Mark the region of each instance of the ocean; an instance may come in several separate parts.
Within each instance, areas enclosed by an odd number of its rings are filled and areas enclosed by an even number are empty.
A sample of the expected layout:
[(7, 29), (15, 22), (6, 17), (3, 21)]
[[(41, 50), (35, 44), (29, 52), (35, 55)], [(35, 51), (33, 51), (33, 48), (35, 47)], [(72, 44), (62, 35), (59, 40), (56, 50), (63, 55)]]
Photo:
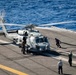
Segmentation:
[[(40, 27), (49, 27), (54, 26), (60, 28), (68, 29), (69, 30), (76, 31), (76, 0), (0, 0), (0, 12), (4, 11), (4, 15), (5, 13), (4, 17), (5, 23), (14, 24), (22, 24), (20, 25), (24, 24), (22, 25), (34, 24)], [(7, 29), (18, 29), (21, 27), (14, 26), (8, 27), (7, 25)]]

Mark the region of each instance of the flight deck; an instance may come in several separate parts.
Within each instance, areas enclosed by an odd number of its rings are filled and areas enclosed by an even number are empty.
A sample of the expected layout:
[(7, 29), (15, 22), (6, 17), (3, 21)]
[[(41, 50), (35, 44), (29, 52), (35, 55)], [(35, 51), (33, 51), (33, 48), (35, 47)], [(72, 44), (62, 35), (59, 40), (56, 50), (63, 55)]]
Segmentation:
[[(37, 30), (39, 30), (43, 35), (47, 36), (50, 43), (51, 52), (50, 50), (50, 52), (46, 52), (42, 53), (44, 52), (37, 54), (32, 54), (32, 53), (24, 55), (23, 53), (22, 55), (21, 49), (22, 48), (20, 48), (16, 45), (11, 42), (13, 41), (11, 41), (6, 38), (5, 37), (5, 36), (1, 34), (0, 37), (0, 75), (58, 75), (58, 68), (57, 64), (60, 59), (62, 59), (63, 63), (63, 75), (76, 75), (76, 33), (63, 31), (56, 31), (44, 29), (41, 29), (37, 28)], [(68, 61), (68, 55), (71, 50), (73, 53), (73, 66), (71, 67), (69, 66)], [(62, 48), (57, 48), (55, 44), (55, 38), (57, 38), (63, 42), (61, 44)]]

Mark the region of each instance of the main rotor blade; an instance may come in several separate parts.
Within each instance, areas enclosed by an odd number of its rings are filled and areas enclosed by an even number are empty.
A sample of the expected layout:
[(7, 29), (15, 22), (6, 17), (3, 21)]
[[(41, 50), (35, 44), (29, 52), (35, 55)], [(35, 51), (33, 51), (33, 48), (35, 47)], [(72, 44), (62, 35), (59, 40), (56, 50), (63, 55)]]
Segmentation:
[[(44, 24), (38, 25), (41, 26), (49, 26), (62, 24), (75, 23), (76, 23), (76, 21), (65, 21), (63, 22), (58, 22), (54, 23)], [(3, 23), (5, 25), (10, 26), (19, 26), (26, 27), (30, 25), (19, 24), (7, 23)], [(2, 22), (1, 24), (0, 22), (0, 27), (2, 24)]]
[(55, 23), (43, 24), (39, 26), (49, 26), (62, 24), (72, 23), (76, 23), (76, 21), (65, 21), (63, 22), (59, 22)]
[(5, 24), (3, 25), (12, 26), (22, 26), (23, 27), (27, 25), (18, 24), (6, 23), (0, 23), (0, 25)]

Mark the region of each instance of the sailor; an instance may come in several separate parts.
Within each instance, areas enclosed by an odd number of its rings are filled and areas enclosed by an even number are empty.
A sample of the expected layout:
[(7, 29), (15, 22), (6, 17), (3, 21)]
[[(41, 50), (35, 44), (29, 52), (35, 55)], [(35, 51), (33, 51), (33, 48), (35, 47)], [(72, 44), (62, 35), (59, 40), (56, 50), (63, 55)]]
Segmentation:
[(55, 38), (56, 43), (57, 47), (61, 48), (60, 41), (59, 39)]
[[(26, 41), (26, 37), (23, 37), (22, 46), (22, 50), (20, 50), (24, 53), (22, 54), (25, 54), (25, 49)], [(27, 52), (27, 51), (26, 50), (26, 52)]]
[(72, 66), (72, 51), (71, 51), (68, 56), (69, 57), (68, 61), (70, 66)]
[(63, 74), (63, 64), (62, 60), (59, 60), (58, 65), (58, 71), (59, 75), (60, 73)]

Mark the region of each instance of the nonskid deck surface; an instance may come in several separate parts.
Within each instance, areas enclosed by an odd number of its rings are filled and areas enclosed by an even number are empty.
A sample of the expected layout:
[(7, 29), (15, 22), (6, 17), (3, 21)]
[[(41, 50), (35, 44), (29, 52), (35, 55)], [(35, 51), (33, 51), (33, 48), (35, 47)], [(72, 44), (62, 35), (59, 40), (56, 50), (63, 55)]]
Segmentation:
[[(9, 40), (2, 35), (0, 35), (0, 75), (56, 75), (58, 74), (57, 65), (58, 62), (61, 58), (63, 61), (63, 71), (64, 75), (75, 75), (76, 71), (76, 55), (75, 57), (76, 53), (76, 35), (75, 33), (65, 32), (61, 31), (63, 32), (55, 31), (38, 29), (42, 34), (48, 37), (51, 47), (51, 49), (52, 51), (44, 53), (42, 53), (35, 55), (30, 54), (24, 55), (21, 53), (21, 48), (20, 48), (17, 46), (11, 43), (13, 42)], [(73, 53), (73, 67), (70, 67), (68, 63), (68, 54), (71, 50)], [(57, 48), (55, 44), (55, 38), (57, 38), (63, 42), (61, 44), (62, 48)]]

